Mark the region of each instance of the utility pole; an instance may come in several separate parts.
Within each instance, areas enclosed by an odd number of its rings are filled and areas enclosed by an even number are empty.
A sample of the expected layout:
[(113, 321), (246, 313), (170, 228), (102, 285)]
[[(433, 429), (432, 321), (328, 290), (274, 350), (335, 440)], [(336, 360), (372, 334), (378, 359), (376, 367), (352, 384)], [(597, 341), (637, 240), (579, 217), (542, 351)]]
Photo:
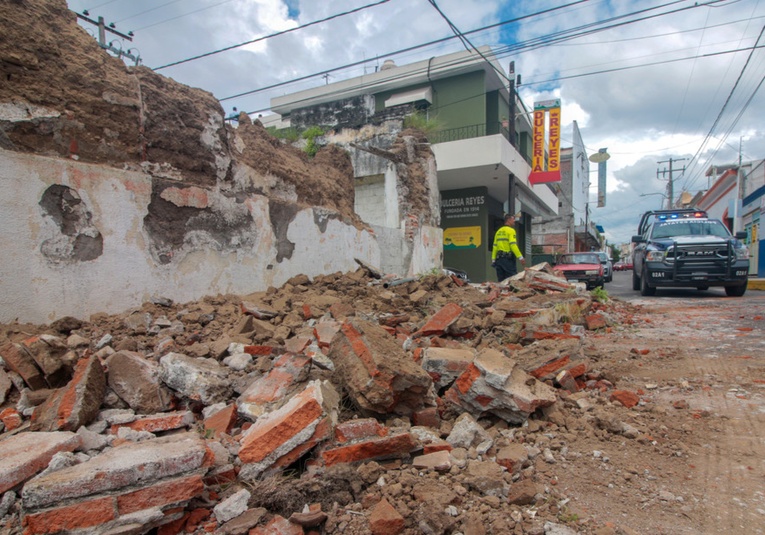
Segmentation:
[(97, 21), (88, 17), (89, 14), (87, 10), (82, 14), (74, 12), (78, 18), (83, 20), (98, 27), (99, 35), (98, 40), (100, 47), (110, 51), (117, 55), (118, 58), (126, 57), (134, 61), (136, 66), (141, 63), (140, 55), (133, 55), (130, 51), (135, 49), (130, 49), (124, 52), (121, 48), (114, 47), (111, 43), (106, 43), (106, 33), (107, 31), (127, 40), (132, 42), (133, 32), (131, 31), (126, 34), (120, 32), (115, 29), (115, 24), (111, 23), (107, 26), (103, 17), (99, 16)]
[[(673, 209), (674, 199), (673, 172), (673, 162), (686, 161), (686, 158), (681, 158), (677, 159), (669, 158), (668, 160), (664, 161), (657, 162), (657, 164), (669, 163), (669, 170), (665, 169), (661, 171), (662, 177), (668, 172), (669, 176), (668, 180), (667, 195), (667, 209)], [(685, 173), (685, 166), (682, 167), (681, 173)], [(660, 171), (657, 170), (657, 179), (659, 176)]]
[(515, 99), (516, 92), (515, 85), (515, 64), (512, 60), (509, 65), (509, 110), (508, 134), (511, 146), (516, 147), (515, 116), (516, 112)]

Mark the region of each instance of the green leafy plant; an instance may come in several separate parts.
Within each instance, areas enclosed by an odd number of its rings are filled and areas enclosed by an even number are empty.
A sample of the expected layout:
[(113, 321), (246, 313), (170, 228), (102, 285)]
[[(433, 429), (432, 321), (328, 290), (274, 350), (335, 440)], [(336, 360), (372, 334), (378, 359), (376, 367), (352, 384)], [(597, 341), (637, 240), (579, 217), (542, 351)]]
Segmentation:
[(403, 118), (403, 128), (411, 128), (419, 130), (425, 133), (426, 135), (438, 132), (441, 128), (441, 126), (437, 119), (428, 117), (420, 111), (417, 111)]
[(324, 130), (318, 126), (312, 126), (307, 129), (302, 133), (301, 137), (307, 141), (304, 151), (312, 158), (316, 155), (320, 147), (316, 142), (316, 138), (321, 136), (324, 134)]
[(609, 296), (607, 291), (602, 287), (596, 287), (590, 292), (593, 297), (599, 302), (604, 303), (609, 300)]

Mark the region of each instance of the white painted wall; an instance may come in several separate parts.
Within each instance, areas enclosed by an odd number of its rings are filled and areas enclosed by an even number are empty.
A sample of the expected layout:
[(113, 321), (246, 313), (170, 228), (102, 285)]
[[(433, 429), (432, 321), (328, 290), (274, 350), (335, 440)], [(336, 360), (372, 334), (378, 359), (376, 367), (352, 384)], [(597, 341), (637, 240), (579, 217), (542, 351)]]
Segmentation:
[[(355, 257), (376, 266), (381, 264), (381, 246), (371, 230), (359, 230), (334, 218), (325, 218), (326, 228), (323, 233), (316, 221), (333, 214), (316, 208), (306, 208), (299, 211), (287, 230), (287, 238), (295, 244), (292, 256), (280, 263), (276, 261), (276, 241), (269, 217), (268, 198), (254, 195), (245, 202), (258, 234), (253, 246), (233, 252), (219, 252), (208, 246), (191, 247), (163, 266), (154, 260), (149, 251), (149, 238), (143, 226), (151, 195), (151, 177), (143, 173), (0, 150), (0, 322), (22, 322), (47, 323), (65, 315), (86, 319), (95, 312), (118, 313), (137, 307), (153, 297), (166, 297), (180, 303), (220, 293), (244, 294), (280, 285), (294, 275), (305, 274), (311, 277), (325, 273), (353, 271), (358, 268)], [(53, 184), (65, 185), (76, 191), (92, 213), (92, 224), (103, 236), (104, 248), (101, 256), (91, 261), (54, 262), (41, 254), (40, 247), (43, 241), (56, 235), (58, 228), (38, 205), (42, 193)], [(430, 229), (416, 237), (409, 272), (424, 272), (440, 265), (441, 242), (430, 235), (438, 231)], [(211, 204), (222, 202), (217, 191), (208, 191)]]

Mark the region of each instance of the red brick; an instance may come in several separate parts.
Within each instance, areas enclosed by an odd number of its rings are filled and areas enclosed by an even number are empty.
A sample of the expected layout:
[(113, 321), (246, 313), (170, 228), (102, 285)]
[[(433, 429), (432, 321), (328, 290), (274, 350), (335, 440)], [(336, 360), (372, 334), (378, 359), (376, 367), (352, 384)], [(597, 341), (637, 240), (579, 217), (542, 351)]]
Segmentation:
[(414, 438), (408, 432), (386, 437), (373, 439), (336, 448), (324, 451), (321, 456), (328, 467), (339, 463), (347, 463), (359, 461), (403, 456), (414, 450), (416, 446)]
[(17, 410), (11, 407), (9, 407), (0, 411), (0, 420), (4, 425), (6, 431), (11, 431), (19, 427), (23, 420), (21, 416)]
[(49, 387), (45, 380), (41, 371), (37, 366), (32, 357), (23, 347), (17, 344), (8, 343), (0, 347), (0, 353), (9, 368), (20, 375), (32, 390), (36, 390)]
[(477, 378), (481, 376), (481, 370), (471, 363), (455, 382), (455, 386), (460, 393), (465, 394), (470, 390), (470, 388)]
[(382, 499), (372, 510), (370, 516), (370, 530), (373, 535), (395, 535), (403, 531), (405, 523), (404, 519), (386, 499)]
[(241, 403), (266, 404), (282, 399), (293, 387), (297, 383), (305, 380), (311, 359), (303, 355), (297, 355), (285, 354), (274, 362), (274, 367), (264, 376), (258, 379), (249, 385), (241, 397)]
[(190, 426), (195, 423), (195, 416), (189, 411), (173, 411), (175, 412), (161, 413), (140, 418), (129, 423), (115, 425), (111, 427), (111, 433), (115, 435), (120, 427), (126, 427), (138, 431), (145, 431), (153, 433), (177, 429)]
[(312, 337), (308, 336), (297, 336), (286, 340), (284, 344), (287, 351), (291, 353), (301, 353), (308, 347), (312, 340)]
[(423, 445), (423, 453), (426, 454), (433, 453), (441, 451), (452, 451), (453, 448), (451, 444), (445, 440), (441, 439), (437, 439), (439, 440)]
[(331, 316), (336, 320), (343, 320), (350, 316), (355, 316), (355, 310), (352, 304), (338, 302), (332, 304), (329, 309)]
[(587, 362), (579, 362), (566, 367), (567, 370), (572, 377), (577, 378), (584, 376), (587, 371), (588, 367)]
[(357, 419), (351, 420), (337, 424), (335, 428), (335, 437), (337, 441), (343, 443), (365, 438), (387, 436), (389, 430), (380, 424), (375, 418), (366, 418), (364, 419)]
[(610, 400), (613, 401), (617, 401), (627, 408), (631, 408), (637, 405), (639, 401), (639, 396), (635, 393), (629, 391), (623, 390), (615, 390), (611, 393)]
[(273, 355), (281, 353), (281, 348), (265, 345), (244, 345), (244, 353), (246, 353), (255, 356)]
[(594, 330), (601, 329), (607, 327), (607, 323), (605, 317), (600, 314), (590, 314), (585, 317), (585, 321), (587, 330)]
[(429, 407), (416, 411), (412, 415), (412, 421), (415, 425), (436, 428), (440, 426), (441, 421), (436, 407)]
[(247, 464), (261, 461), (283, 444), (291, 439), (304, 429), (323, 417), (324, 410), (321, 404), (318, 391), (319, 387), (311, 384), (304, 391), (294, 397), (283, 407), (257, 420), (242, 439), (239, 454), (240, 459)]
[(212, 431), (214, 438), (218, 438), (223, 433), (229, 434), (237, 418), (237, 407), (234, 402), (226, 407), (212, 414), (203, 421), (204, 428), (206, 433), (208, 430)]
[(76, 431), (80, 426), (89, 424), (97, 414), (106, 392), (106, 375), (102, 365), (97, 357), (91, 356), (90, 358), (82, 359), (77, 363), (72, 380), (63, 388), (56, 391), (42, 404), (34, 410), (31, 420), (31, 430), (36, 431), (50, 431), (63, 430)]
[(110, 497), (101, 497), (95, 499), (81, 502), (71, 505), (56, 508), (25, 516), (23, 522), (26, 527), (25, 535), (49, 534), (58, 533), (63, 531), (88, 528), (106, 523), (116, 518), (114, 506), (114, 499)]
[(197, 474), (191, 476), (174, 479), (170, 481), (154, 482), (152, 486), (117, 496), (117, 506), (119, 515), (125, 515), (153, 507), (162, 507), (187, 501), (196, 496), (200, 495), (204, 489), (204, 485), (201, 476)]
[(322, 441), (328, 440), (332, 434), (332, 421), (329, 417), (325, 417), (317, 425), (311, 437), (307, 440), (275, 461), (274, 466), (283, 467), (291, 465)]
[(459, 318), (463, 311), (462, 307), (454, 303), (448, 303), (429, 319), (422, 328), (417, 331), (414, 336), (429, 336), (439, 334), (444, 334), (450, 325), (451, 325)]
[(556, 374), (556, 373), (570, 362), (570, 356), (566, 355), (565, 356), (548, 361), (536, 368), (527, 370), (529, 374), (538, 379)]
[(333, 338), (341, 328), (341, 324), (335, 321), (323, 321), (316, 324), (314, 328), (314, 334), (320, 347), (325, 348), (329, 347)]

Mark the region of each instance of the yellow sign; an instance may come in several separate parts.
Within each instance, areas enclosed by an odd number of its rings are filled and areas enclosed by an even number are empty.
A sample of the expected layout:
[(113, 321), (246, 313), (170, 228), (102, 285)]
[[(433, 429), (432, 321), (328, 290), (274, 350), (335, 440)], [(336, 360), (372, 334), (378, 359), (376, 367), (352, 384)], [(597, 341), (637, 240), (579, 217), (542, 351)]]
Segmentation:
[(444, 240), (444, 249), (478, 248), (481, 244), (481, 226), (473, 226), (471, 227), (457, 227), (445, 229), (443, 234)]
[[(533, 185), (541, 183), (557, 182), (561, 181), (560, 164), (560, 136), (561, 120), (560, 99), (554, 99), (535, 103), (534, 110), (532, 149), (532, 167), (528, 182)], [(549, 124), (546, 125), (546, 119), (549, 113)]]

